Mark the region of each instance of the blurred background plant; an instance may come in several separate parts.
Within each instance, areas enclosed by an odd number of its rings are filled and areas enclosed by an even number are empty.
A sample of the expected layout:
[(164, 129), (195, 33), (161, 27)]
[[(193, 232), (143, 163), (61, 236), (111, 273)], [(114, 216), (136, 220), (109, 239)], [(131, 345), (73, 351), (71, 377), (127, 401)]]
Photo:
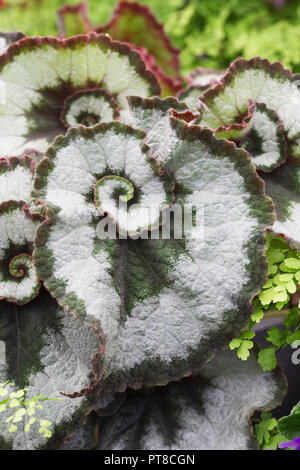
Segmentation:
[[(184, 77), (197, 67), (204, 67), (223, 70), (238, 57), (250, 58), (257, 55), (268, 58), (271, 62), (280, 61), (294, 72), (300, 72), (300, 0), (226, 0), (152, 0), (144, 0), (137, 3), (150, 7), (159, 22), (164, 25), (165, 31), (174, 46), (180, 50), (180, 61), (181, 73)], [(296, 340), (300, 341), (299, 299), (300, 295), (300, 253), (290, 247), (282, 237), (275, 237), (269, 234), (267, 257), (269, 264), (268, 279), (254, 302), (255, 308), (248, 329), (230, 343), (230, 347), (237, 350), (238, 357), (244, 361), (248, 358), (256, 332), (252, 329), (264, 318), (282, 317), (280, 326), (273, 325), (263, 332), (264, 344), (259, 356), (259, 363), (265, 371), (273, 370), (277, 365), (284, 350), (290, 354), (290, 348)], [(79, 0), (0, 0), (0, 31), (21, 31), (28, 36), (43, 35), (62, 35), (57, 13), (66, 3), (71, 6), (79, 5)], [(172, 87), (160, 77), (165, 95), (176, 93), (178, 79), (180, 88), (181, 83), (176, 64), (176, 52), (169, 47), (160, 47), (159, 40), (163, 43), (162, 35), (155, 33), (155, 29), (141, 27), (142, 37), (136, 35), (130, 40), (130, 27), (124, 37), (114, 37), (141, 46), (145, 46), (150, 54), (144, 53), (147, 65), (151, 67), (153, 57), (166, 75), (173, 80)], [(293, 408), (291, 414), (278, 420), (270, 414), (266, 413), (254, 419), (254, 433), (262, 449), (275, 448), (287, 439), (297, 439), (300, 432), (299, 404)], [(64, 18), (66, 33), (77, 32), (77, 28), (92, 28), (104, 26), (106, 29), (119, 0), (88, 0), (88, 11), (83, 13), (82, 22), (68, 23)], [(16, 432), (18, 422), (22, 422), (28, 414), (29, 419), (27, 426), (33, 424), (35, 417), (30, 417), (33, 407), (30, 401), (24, 401), (25, 391), (18, 391), (18, 396), (12, 395), (12, 406), (5, 395), (4, 401), (0, 402), (0, 411), (16, 407), (16, 411), (6, 419), (11, 433)], [(296, 395), (287, 399), (282, 413), (287, 415), (299, 399), (298, 381)], [(51, 438), (50, 421), (41, 419), (39, 432)], [(165, 50), (175, 61), (174, 70), (166, 68), (170, 59)], [(118, 33), (123, 34), (122, 26), (118, 28)], [(127, 21), (133, 29), (133, 22)], [(144, 36), (146, 31), (150, 39)], [(27, 414), (27, 406), (31, 411)]]
[[(173, 0), (144, 0), (139, 3), (149, 6), (159, 21), (164, 24), (167, 33), (175, 46), (181, 49), (181, 69), (184, 76), (197, 66), (210, 67), (220, 69), (226, 68), (232, 60), (239, 56), (247, 58), (257, 55), (268, 57), (270, 61), (281, 60), (286, 67), (290, 68), (295, 72), (300, 72), (300, 0), (248, 0), (244, 2), (237, 0)], [(72, 5), (78, 4), (78, 0), (26, 0), (0, 0), (3, 4), (0, 14), (0, 31), (20, 30), (29, 35), (57, 35), (56, 11), (65, 3)], [(101, 25), (107, 22), (118, 2), (117, 0), (89, 0), (89, 14), (91, 21), (94, 25)]]

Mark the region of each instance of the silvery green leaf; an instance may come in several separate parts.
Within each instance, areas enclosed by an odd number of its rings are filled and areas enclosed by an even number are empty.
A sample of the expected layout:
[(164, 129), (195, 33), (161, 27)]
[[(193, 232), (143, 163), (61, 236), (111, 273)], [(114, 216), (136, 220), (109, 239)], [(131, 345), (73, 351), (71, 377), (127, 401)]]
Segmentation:
[[(38, 419), (28, 432), (24, 432), (24, 422), (18, 423), (16, 434), (10, 434), (5, 420), (11, 413), (9, 409), (1, 414), (0, 427), (0, 448), (11, 448), (17, 450), (48, 448), (56, 447), (67, 436), (74, 433), (77, 428), (84, 423), (86, 415), (91, 411), (94, 402), (97, 398), (86, 395), (85, 391), (93, 384), (101, 372), (101, 356), (100, 352), (101, 340), (93, 328), (83, 324), (57, 305), (48, 293), (43, 289), (38, 297), (26, 305), (21, 307), (5, 302), (0, 302), (0, 340), (5, 346), (5, 361), (0, 366), (0, 382), (8, 380), (16, 385), (11, 390), (17, 390), (26, 387), (26, 400), (38, 395), (57, 400), (43, 401), (43, 409), (35, 411), (37, 417), (51, 421), (52, 438), (48, 441), (39, 432)], [(73, 398), (74, 393), (78, 394)]]
[[(149, 96), (159, 94), (160, 88), (153, 73), (147, 70), (139, 53), (130, 49), (130, 47), (117, 41), (112, 41), (108, 35), (92, 33), (65, 40), (51, 37), (26, 38), (19, 43), (13, 44), (0, 59), (0, 82), (4, 92), (4, 101), (0, 101), (0, 156), (18, 156), (28, 149), (34, 149), (43, 153), (56, 136), (65, 132), (64, 112), (66, 103), (75, 92), (80, 92), (74, 105), (76, 112), (75, 118), (88, 125), (91, 121), (90, 109), (82, 98), (83, 91), (87, 89), (98, 89), (105, 90), (108, 96), (117, 103), (121, 120), (126, 121), (128, 113), (126, 96), (134, 94), (142, 96)], [(97, 119), (101, 121), (102, 114), (108, 112), (104, 101)], [(77, 110), (82, 106), (81, 113)], [(91, 117), (95, 119), (94, 112)]]
[(249, 99), (265, 104), (270, 110), (276, 112), (283, 125), (288, 141), (290, 154), (295, 158), (300, 158), (300, 120), (296, 118), (300, 104), (300, 90), (298, 84), (299, 77), (287, 70), (278, 62), (272, 64), (266, 59), (255, 57), (250, 60), (238, 59), (230, 66), (226, 74), (217, 85), (203, 94), (201, 98), (202, 105), (201, 126), (206, 126), (213, 129), (223, 126), (228, 126), (236, 122), (239, 116), (246, 112)]
[(257, 362), (256, 354), (252, 351), (246, 362), (240, 361), (234, 352), (227, 350), (220, 353), (202, 369), (200, 376), (187, 379), (148, 391), (135, 393), (130, 392), (124, 404), (114, 416), (100, 419), (98, 450), (243, 450), (258, 449), (258, 444), (251, 434), (249, 419), (255, 410), (267, 410), (276, 406), (282, 400), (285, 390), (285, 381), (278, 371), (271, 373), (263, 372)]
[[(211, 356), (214, 351), (226, 343), (244, 327), (251, 312), (250, 301), (263, 285), (266, 271), (265, 251), (265, 229), (273, 223), (272, 202), (264, 196), (262, 182), (257, 176), (245, 151), (224, 140), (217, 140), (210, 131), (187, 125), (182, 121), (170, 117), (172, 144), (164, 154), (155, 153), (146, 132), (116, 122), (90, 127), (71, 128), (65, 137), (58, 137), (37, 167), (33, 197), (48, 204), (47, 220), (39, 226), (35, 243), (34, 259), (40, 277), (53, 296), (68, 310), (87, 323), (92, 323), (105, 338), (104, 371), (99, 387), (108, 391), (122, 391), (127, 387), (164, 384), (199, 369)], [(109, 185), (104, 192), (97, 193), (99, 181), (125, 183), (117, 191), (126, 199), (132, 196), (132, 186), (143, 210), (149, 204), (177, 204), (177, 210), (194, 207), (203, 215), (201, 224), (194, 223), (187, 227), (183, 237), (176, 237), (175, 228), (165, 237), (154, 238), (149, 236), (149, 221), (142, 212), (131, 219), (129, 206), (129, 224), (142, 227), (141, 236), (124, 238), (108, 202), (114, 207), (115, 196)], [(99, 230), (109, 219), (115, 229), (115, 237), (108, 237)], [(149, 121), (146, 117), (144, 129), (153, 121)]]
[(300, 249), (300, 168), (296, 166), (283, 165), (270, 174), (262, 175), (266, 185), (266, 193), (274, 200), (277, 218), (273, 226), (273, 230), (275, 233), (282, 234), (287, 237), (290, 243)]

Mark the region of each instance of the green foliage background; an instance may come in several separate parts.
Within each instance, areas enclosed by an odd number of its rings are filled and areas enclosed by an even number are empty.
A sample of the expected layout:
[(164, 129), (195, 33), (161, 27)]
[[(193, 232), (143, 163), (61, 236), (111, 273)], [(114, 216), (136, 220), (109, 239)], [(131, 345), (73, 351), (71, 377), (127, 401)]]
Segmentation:
[[(238, 57), (250, 58), (257, 55), (267, 58), (271, 61), (280, 61), (294, 72), (300, 72), (300, 0), (286, 0), (286, 4), (281, 8), (277, 8), (272, 1), (256, 0), (144, 0), (138, 2), (149, 6), (160, 22), (164, 24), (167, 33), (175, 46), (181, 50), (181, 65), (183, 76), (198, 66), (224, 69)], [(237, 349), (238, 357), (244, 361), (248, 358), (255, 334), (252, 329), (268, 312), (285, 310), (284, 329), (273, 327), (268, 330), (266, 339), (271, 345), (260, 352), (258, 361), (264, 370), (273, 370), (277, 364), (277, 352), (300, 338), (299, 306), (292, 308), (290, 301), (300, 282), (300, 253), (288, 246), (284, 239), (268, 235), (266, 253), (269, 264), (268, 280), (254, 301), (255, 310), (252, 316), (248, 329), (230, 343), (230, 349)], [(29, 36), (42, 35), (57, 35), (56, 12), (64, 3), (77, 4), (81, 0), (5, 0), (6, 7), (0, 9), (0, 31), (21, 31)], [(283, 418), (277, 422), (270, 413), (264, 413), (255, 422), (255, 434), (262, 449), (277, 448), (277, 444), (285, 440), (283, 433), (289, 438), (299, 434), (300, 418), (299, 403), (289, 417)], [(29, 420), (26, 426), (31, 426), (35, 420), (32, 403), (23, 401), (24, 390), (12, 394), (7, 399), (8, 393), (4, 388), (4, 383), (0, 389), (0, 412), (7, 407), (13, 408), (12, 414), (7, 420), (10, 432), (16, 432), (18, 422), (23, 421), (28, 414)], [(90, 18), (94, 25), (104, 24), (109, 20), (118, 0), (89, 0)], [(40, 420), (39, 432), (50, 438), (50, 421)]]
[[(199, 65), (221, 69), (227, 67), (231, 61), (240, 56), (247, 58), (257, 55), (267, 58), (272, 61), (281, 60), (286, 67), (290, 68), (295, 72), (300, 72), (300, 0), (286, 0), (286, 5), (279, 9), (271, 2), (259, 0), (144, 0), (139, 2), (150, 6), (160, 22), (164, 23), (167, 32), (175, 45), (181, 49), (182, 73), (186, 74)], [(6, 0), (7, 7), (0, 10), (0, 30), (6, 31), (15, 30), (20, 30), (29, 35), (57, 35), (55, 12), (67, 0), (28, 0), (24, 7), (24, 0)], [(90, 14), (92, 22), (96, 25), (103, 24), (110, 18), (112, 10), (118, 4), (117, 0), (89, 0)], [(68, 0), (68, 4), (76, 4), (80, 0)]]

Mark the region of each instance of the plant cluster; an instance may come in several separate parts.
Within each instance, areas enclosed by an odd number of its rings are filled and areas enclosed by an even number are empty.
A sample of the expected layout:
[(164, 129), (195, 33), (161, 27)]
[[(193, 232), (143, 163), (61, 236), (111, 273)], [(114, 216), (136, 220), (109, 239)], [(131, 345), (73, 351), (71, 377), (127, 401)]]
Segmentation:
[[(163, 2), (156, 0), (143, 0), (143, 4), (151, 7), (158, 18), (165, 26), (168, 35), (177, 48), (181, 50), (182, 73), (187, 74), (200, 63), (206, 67), (225, 69), (237, 57), (250, 58), (255, 55), (267, 56), (271, 61), (280, 60), (288, 67), (299, 72), (299, 32), (300, 12), (297, 0), (289, 0), (280, 5), (274, 0), (249, 0), (245, 3), (238, 0), (228, 0), (225, 7), (223, 1), (195, 0), (167, 0)], [(0, 30), (8, 31), (13, 30), (20, 30), (29, 35), (57, 35), (57, 21), (55, 16), (56, 12), (65, 2), (73, 6), (80, 2), (76, 0), (28, 0), (6, 0), (1, 12), (0, 23)], [(104, 25), (111, 17), (111, 11), (117, 4), (119, 0), (89, 0), (89, 19), (95, 25)], [(78, 23), (69, 21), (71, 28), (77, 27)], [(39, 16), (39, 21), (35, 22), (37, 11)]]
[(23, 425), (25, 433), (28, 433), (33, 424), (37, 421), (39, 422), (39, 428), (38, 432), (46, 438), (50, 438), (52, 436), (52, 432), (50, 428), (52, 423), (48, 420), (35, 416), (37, 410), (42, 410), (43, 408), (42, 402), (50, 400), (49, 398), (41, 396), (36, 396), (28, 400), (25, 400), (26, 389), (21, 389), (16, 392), (9, 392), (9, 389), (16, 385), (7, 381), (0, 384), (0, 395), (1, 399), (0, 404), (0, 413), (10, 412), (8, 417), (4, 421), (9, 425), (8, 432), (11, 433), (16, 433), (18, 429), (18, 426)]
[[(72, 37), (23, 37), (22, 33), (1, 33), (0, 82), (6, 92), (0, 102), (0, 342), (5, 348), (0, 363), (4, 419), (0, 419), (0, 447), (16, 449), (64, 448), (131, 449), (175, 448), (182, 449), (249, 449), (277, 444), (294, 437), (279, 429), (274, 419), (264, 413), (255, 428), (256, 441), (248, 422), (255, 409), (265, 413), (281, 402), (286, 384), (275, 359), (277, 351), (299, 339), (298, 287), (300, 268), (299, 246), (300, 122), (297, 117), (300, 101), (298, 78), (280, 64), (258, 58), (236, 60), (225, 73), (199, 67), (190, 74), (185, 89), (180, 74), (178, 53), (149, 9), (134, 2), (121, 2), (106, 26), (92, 26), (84, 4), (62, 7), (59, 12), (60, 36)], [(270, 328), (267, 339), (273, 346), (260, 351), (254, 344), (252, 327), (271, 310), (288, 310), (283, 329)], [(189, 214), (192, 222), (180, 237), (173, 224), (167, 238), (162, 237), (167, 213)], [(128, 217), (116, 209), (119, 200), (128, 205)], [(149, 212), (149, 206), (162, 208), (160, 214)], [(200, 226), (194, 211), (204, 213)], [(37, 418), (33, 413), (37, 408), (43, 411)]]
[[(275, 419), (270, 412), (261, 413), (260, 417), (255, 417), (251, 420), (255, 423), (254, 428), (254, 433), (259, 443), (262, 450), (266, 450), (271, 449), (276, 450), (277, 448), (293, 450), (299, 450), (300, 420), (299, 408), (300, 404), (299, 402), (292, 410), (289, 416), (283, 417), (278, 420)], [(288, 438), (290, 441), (286, 442)]]
[(261, 292), (253, 301), (255, 308), (254, 312), (251, 316), (248, 329), (230, 343), (230, 349), (237, 349), (237, 354), (240, 359), (245, 360), (249, 357), (249, 352), (254, 346), (253, 340), (255, 333), (252, 328), (264, 318), (274, 315), (284, 315), (283, 327), (272, 326), (267, 333), (266, 340), (273, 345), (263, 349), (259, 352), (258, 361), (264, 370), (273, 370), (277, 364), (276, 353), (284, 347), (293, 345), (293, 343), (300, 340), (299, 299), (298, 289), (299, 281), (299, 270), (298, 272), (300, 254), (295, 248), (291, 248), (282, 236), (275, 236), (269, 233), (267, 236), (267, 248), (266, 255), (268, 262), (268, 279), (262, 288)]

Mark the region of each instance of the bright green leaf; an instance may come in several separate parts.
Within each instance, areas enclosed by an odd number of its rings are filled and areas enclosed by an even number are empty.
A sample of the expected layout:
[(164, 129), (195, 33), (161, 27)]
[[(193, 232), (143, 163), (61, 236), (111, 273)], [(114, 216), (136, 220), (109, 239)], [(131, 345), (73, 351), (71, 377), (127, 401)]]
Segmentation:
[(273, 326), (268, 330), (266, 340), (269, 342), (273, 343), (275, 346), (280, 347), (285, 343), (286, 337), (286, 332), (282, 330), (275, 326)]
[(250, 354), (249, 350), (250, 351), (253, 348), (254, 344), (252, 341), (247, 340), (243, 340), (238, 350), (237, 355), (240, 359), (244, 361), (247, 360)]
[(14, 433), (17, 432), (17, 428), (18, 429), (16, 425), (15, 424), (11, 424), (9, 427), (9, 431), (10, 433)]
[(264, 371), (269, 371), (273, 370), (276, 366), (277, 364), (276, 351), (275, 347), (269, 347), (271, 348), (266, 348), (260, 351), (259, 350), (258, 358), (258, 362), (261, 366)]

